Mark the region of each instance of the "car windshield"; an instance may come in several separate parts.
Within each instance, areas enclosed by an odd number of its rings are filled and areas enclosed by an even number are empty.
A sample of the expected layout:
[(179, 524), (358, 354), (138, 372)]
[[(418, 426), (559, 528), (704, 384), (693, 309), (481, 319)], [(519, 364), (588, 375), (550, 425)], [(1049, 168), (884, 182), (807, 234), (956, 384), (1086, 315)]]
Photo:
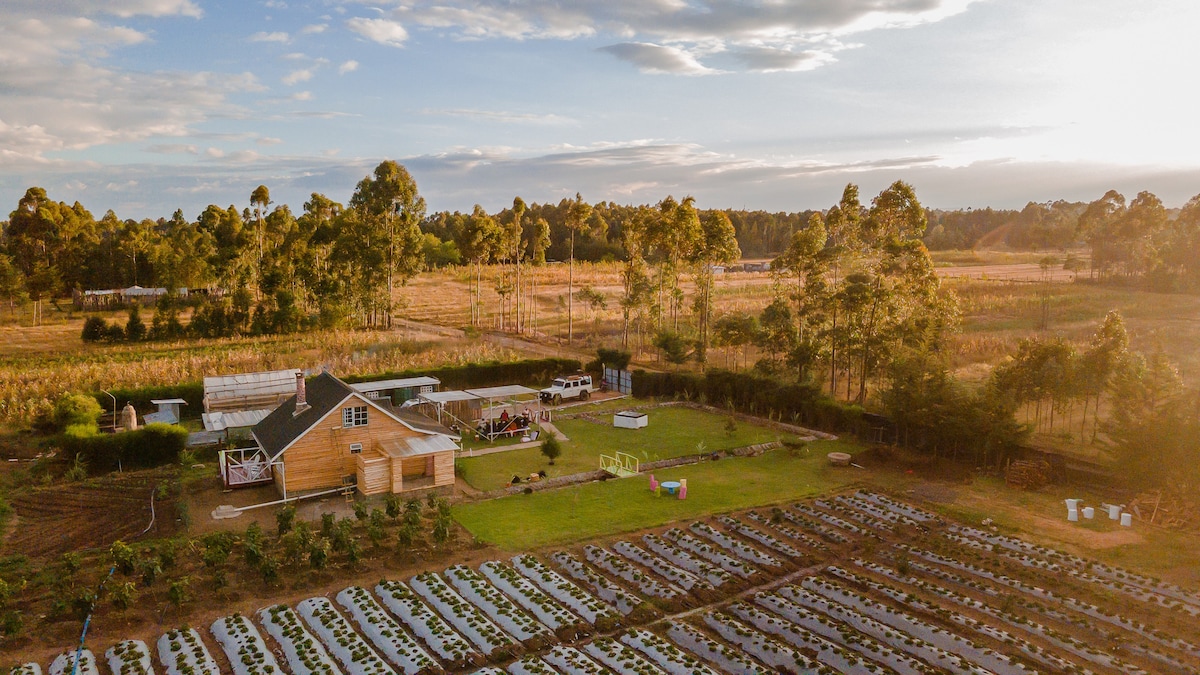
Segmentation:
[(552, 386), (563, 388), (561, 387), (566, 387), (566, 383), (565, 380), (557, 379), (553, 381)]

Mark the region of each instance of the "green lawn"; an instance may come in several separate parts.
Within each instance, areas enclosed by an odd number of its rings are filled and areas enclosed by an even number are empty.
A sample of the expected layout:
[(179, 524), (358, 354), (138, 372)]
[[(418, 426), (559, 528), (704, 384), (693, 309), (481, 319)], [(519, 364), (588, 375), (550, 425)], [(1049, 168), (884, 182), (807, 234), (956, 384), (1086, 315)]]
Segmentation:
[(857, 469), (829, 467), (824, 455), (833, 451), (858, 452), (861, 448), (845, 441), (815, 441), (799, 452), (781, 448), (753, 458), (732, 458), (656, 471), (656, 477), (660, 480), (688, 479), (688, 498), (682, 501), (666, 495), (655, 497), (649, 490), (645, 475), (466, 504), (454, 508), (455, 519), (479, 539), (514, 552), (657, 526), (678, 520), (795, 500), (816, 495), (848, 484), (861, 477)]
[(571, 440), (563, 444), (563, 454), (551, 467), (538, 448), (527, 448), (460, 460), (460, 466), (465, 469), (465, 479), (475, 488), (486, 491), (503, 487), (514, 474), (524, 476), (544, 469), (550, 477), (574, 474), (599, 469), (599, 455), (625, 451), (643, 462), (740, 447), (773, 441), (787, 435), (770, 429), (739, 422), (732, 435), (725, 430), (728, 417), (682, 407), (665, 407), (650, 410), (648, 427), (635, 430), (613, 428), (609, 414), (601, 417), (603, 424), (580, 419), (558, 421), (554, 425)]

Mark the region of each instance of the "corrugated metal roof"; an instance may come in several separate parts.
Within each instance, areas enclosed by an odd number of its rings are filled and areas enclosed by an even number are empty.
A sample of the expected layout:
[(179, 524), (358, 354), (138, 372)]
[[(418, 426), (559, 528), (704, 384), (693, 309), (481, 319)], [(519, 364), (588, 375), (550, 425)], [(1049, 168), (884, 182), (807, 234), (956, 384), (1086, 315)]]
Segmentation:
[(237, 398), (251, 396), (295, 393), (296, 385), (296, 376), (302, 372), (298, 369), (280, 370), (238, 374), (224, 376), (204, 377), (204, 394), (212, 400), (219, 400), (225, 398)]
[(202, 418), (205, 429), (214, 432), (228, 429), (252, 427), (267, 417), (271, 413), (270, 409), (248, 411), (203, 413)]
[(470, 392), (453, 390), (452, 391), (430, 392), (420, 394), (418, 398), (433, 403), (447, 403), (451, 402), (477, 400), (481, 398)]
[(458, 450), (457, 444), (447, 436), (437, 434), (422, 437), (390, 438), (379, 441), (380, 448), (386, 454), (392, 457), (409, 457)]
[(436, 386), (441, 384), (439, 379), (427, 376), (421, 376), (419, 377), (395, 379), (356, 383), (349, 385), (355, 390), (363, 393), (375, 391), (379, 391), (427, 386)]
[(484, 399), (493, 399), (514, 397), (524, 395), (536, 395), (538, 391), (521, 385), (505, 385), (501, 386), (464, 390), (468, 393)]

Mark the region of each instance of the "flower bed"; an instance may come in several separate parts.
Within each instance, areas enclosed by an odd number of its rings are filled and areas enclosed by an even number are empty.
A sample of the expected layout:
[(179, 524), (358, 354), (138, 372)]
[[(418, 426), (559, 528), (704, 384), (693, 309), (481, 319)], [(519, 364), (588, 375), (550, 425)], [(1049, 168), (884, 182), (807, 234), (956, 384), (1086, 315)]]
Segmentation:
[(482, 611), (504, 631), (521, 642), (535, 646), (541, 646), (554, 638), (550, 630), (523, 611), (487, 580), (484, 575), (464, 565), (457, 565), (446, 569), (445, 579), (465, 598)]
[(201, 640), (197, 630), (190, 628), (172, 630), (161, 636), (157, 643), (159, 658), (168, 675), (220, 675), (219, 667)]
[(310, 675), (339, 675), (340, 672), (323, 646), (304, 626), (295, 612), (287, 605), (280, 604), (259, 610), (258, 617), (267, 631), (280, 646), (292, 673)]
[(481, 660), (483, 656), (478, 653), (468, 641), (457, 633), (439, 616), (421, 601), (415, 593), (401, 582), (386, 580), (380, 582), (375, 588), (376, 593), (390, 612), (401, 619), (438, 657), (448, 664), (456, 665)]
[(297, 606), (297, 611), (313, 632), (325, 645), (329, 652), (352, 675), (390, 675), (392, 671), (385, 661), (374, 652), (362, 637), (357, 634), (346, 619), (339, 614), (330, 600), (324, 597), (315, 597), (301, 601)]
[(582, 650), (598, 662), (622, 675), (663, 675), (663, 671), (633, 649), (612, 638), (604, 637), (595, 640), (589, 644), (583, 646)]
[(834, 528), (800, 514), (791, 509), (781, 509), (779, 512), (782, 518), (799, 527), (814, 533), (826, 541), (839, 545), (847, 543), (851, 540)]
[(675, 643), (704, 660), (714, 665), (723, 672), (741, 675), (773, 675), (774, 671), (755, 662), (740, 651), (729, 647), (708, 637), (702, 632), (682, 622), (673, 622), (668, 625), (667, 634)]
[(734, 580), (734, 576), (719, 567), (713, 565), (682, 550), (658, 536), (651, 534), (643, 535), (643, 540), (651, 551), (668, 561), (693, 574), (715, 587), (720, 586)]
[(41, 666), (37, 663), (27, 663), (14, 665), (9, 671), (9, 675), (42, 675), (42, 671)]
[(695, 590), (711, 590), (714, 586), (696, 575), (686, 571), (656, 555), (649, 552), (632, 543), (624, 541), (618, 541), (611, 546), (613, 551), (627, 559), (641, 564), (672, 584), (688, 591)]
[[(52, 662), (49, 669), (49, 675), (72, 675), (73, 668), (78, 675), (98, 675), (98, 667), (93, 653), (86, 648), (81, 650), (73, 649), (59, 654)], [(75, 670), (75, 663), (78, 656), (78, 668)]]
[[(778, 590), (778, 595), (797, 604), (822, 613), (857, 630), (898, 651), (905, 652), (924, 661), (955, 673), (970, 673), (974, 675), (988, 675), (988, 671), (972, 663), (962, 656), (948, 652), (912, 634), (897, 634), (888, 625), (872, 615), (883, 613), (877, 608), (871, 608), (871, 615), (864, 614), (843, 604), (833, 602), (820, 595), (791, 584)], [(820, 582), (814, 577), (809, 577), (806, 581)]]
[(517, 645), (512, 638), (502, 631), (477, 608), (465, 600), (434, 572), (423, 572), (409, 581), (413, 591), (420, 595), (451, 623), (459, 633), (469, 640), (486, 655), (491, 656), (496, 652), (511, 653)]
[(1009, 657), (901, 611), (875, 601), (836, 583), (816, 577), (808, 577), (802, 581), (801, 586), (831, 602), (839, 604), (880, 623), (889, 626), (938, 649), (945, 653), (955, 654), (998, 675), (1025, 675), (1027, 670), (1022, 664), (1012, 661)]
[(620, 621), (620, 615), (608, 606), (549, 568), (532, 555), (526, 554), (513, 557), (514, 568), (548, 594), (591, 624), (606, 629)]
[(649, 631), (638, 629), (630, 629), (620, 636), (621, 641), (643, 653), (663, 671), (672, 675), (719, 675), (719, 673), (705, 665), (697, 658), (669, 641)]
[(537, 656), (530, 655), (509, 665), (508, 670), (511, 675), (559, 675), (557, 670)]
[[(705, 615), (705, 623), (724, 639), (778, 672), (782, 671), (796, 675), (816, 675), (821, 672), (821, 665), (813, 661), (788, 646), (784, 645), (756, 630), (724, 614), (710, 612)], [(748, 606), (743, 603), (737, 603), (729, 608), (733, 610)], [(848, 669), (847, 673), (854, 672)]]
[(933, 675), (940, 671), (869, 637), (859, 634), (850, 627), (831, 618), (809, 610), (776, 594), (759, 593), (755, 597), (758, 607), (741, 604), (735, 607), (735, 613), (761, 630), (781, 635), (796, 645), (803, 645), (815, 651), (822, 662), (833, 665), (843, 672), (894, 672), (898, 675)]
[(750, 511), (745, 515), (751, 520), (760, 525), (771, 529), (794, 541), (802, 544), (809, 548), (825, 553), (829, 552), (828, 546), (824, 543), (791, 527), (785, 522), (788, 518), (781, 516), (776, 523), (770, 518), (754, 511)]
[[(153, 675), (154, 671), (150, 652), (145, 642), (138, 640), (125, 640), (110, 647), (104, 654), (113, 675)], [(40, 671), (35, 675), (40, 675)]]
[(938, 521), (938, 517), (932, 513), (906, 503), (898, 501), (884, 495), (872, 492), (859, 490), (855, 493), (857, 497), (869, 501), (898, 514), (906, 516), (921, 523)]
[(542, 657), (544, 660), (565, 675), (613, 675), (605, 667), (598, 664), (582, 652), (575, 648), (559, 645)]
[(696, 522), (689, 526), (690, 531), (709, 540), (743, 560), (757, 565), (775, 567), (782, 567), (783, 563), (778, 558), (762, 552), (725, 533), (716, 530), (706, 523)]
[(558, 604), (536, 586), (528, 579), (522, 576), (511, 567), (499, 561), (487, 561), (481, 565), (480, 572), (493, 584), (519, 605), (529, 611), (543, 624), (556, 633), (566, 630), (579, 630), (585, 625), (578, 617)]
[(754, 575), (757, 570), (744, 562), (717, 550), (714, 546), (685, 533), (677, 528), (672, 528), (664, 532), (663, 537), (680, 548), (692, 553), (716, 565), (725, 570), (743, 578), (747, 579)]
[(260, 633), (248, 619), (239, 613), (218, 619), (211, 625), (211, 632), (220, 645), (237, 675), (278, 675), (282, 672), (274, 656), (268, 649)]
[(586, 545), (584, 549), (587, 560), (598, 567), (609, 572), (623, 580), (635, 586), (643, 596), (655, 597), (669, 601), (680, 598), (684, 593), (682, 589), (672, 584), (660, 582), (633, 566), (623, 558), (605, 549), (592, 545)]
[(357, 586), (351, 586), (338, 593), (336, 599), (358, 626), (361, 631), (371, 642), (377, 651), (406, 675), (410, 675), (438, 668), (437, 664), (429, 654), (391, 618), (365, 589)]
[(754, 541), (795, 561), (801, 561), (809, 556), (770, 534), (749, 526), (734, 518), (727, 516), (720, 516), (716, 519), (729, 530)]
[(581, 561), (570, 554), (563, 552), (555, 552), (551, 557), (569, 576), (584, 584), (601, 599), (612, 605), (622, 614), (627, 616), (644, 603), (641, 599), (608, 579), (590, 569)]

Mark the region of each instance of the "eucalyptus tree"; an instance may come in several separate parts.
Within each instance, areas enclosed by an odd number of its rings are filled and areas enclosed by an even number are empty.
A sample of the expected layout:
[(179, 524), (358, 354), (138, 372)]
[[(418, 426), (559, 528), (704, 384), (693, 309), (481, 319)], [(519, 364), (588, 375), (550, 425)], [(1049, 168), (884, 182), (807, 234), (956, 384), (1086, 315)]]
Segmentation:
[(690, 252), (689, 261), (692, 265), (696, 288), (695, 307), (698, 325), (697, 356), (699, 361), (704, 362), (710, 337), (709, 325), (713, 307), (714, 267), (720, 265), (729, 265), (739, 259), (741, 254), (733, 224), (726, 213), (719, 211), (711, 211), (699, 220), (700, 227), (699, 236)]
[(568, 328), (567, 343), (571, 343), (573, 339), (573, 316), (574, 248), (576, 232), (584, 230), (587, 226), (587, 222), (592, 213), (592, 206), (584, 201), (578, 192), (573, 200), (568, 203), (566, 217), (566, 225), (570, 235), (568, 287), (567, 299), (568, 317)]
[(34, 305), (34, 324), (41, 322), (41, 303), (44, 298), (53, 297), (65, 287), (77, 288), (81, 286), (87, 263), (99, 241), (93, 216), (77, 201), (71, 206), (50, 199), (44, 189), (31, 186), (18, 202), (18, 206), (9, 216), (9, 221), (4, 233), (9, 254), (24, 277), (26, 289)]
[(264, 256), (265, 220), (267, 209), (272, 202), (268, 188), (264, 185), (260, 185), (250, 194), (250, 203), (253, 209), (252, 213), (254, 218), (254, 234), (257, 251), (256, 264), (253, 269), (255, 287), (257, 293), (261, 294), (261, 285), (263, 260)]
[(419, 272), (422, 266), (422, 234), (419, 226), (426, 213), (426, 202), (420, 195), (415, 181), (405, 167), (392, 160), (386, 160), (377, 166), (372, 174), (359, 182), (350, 201), (351, 209), (356, 210), (367, 228), (376, 233), (375, 241), (383, 247), (386, 282), (385, 302), (387, 327), (392, 327), (392, 293), (398, 283), (405, 283)]
[(482, 266), (500, 252), (503, 231), (492, 216), (488, 214), (481, 205), (476, 204), (459, 232), (458, 247), (464, 259), (474, 264), (476, 271), (476, 280), (471, 315), (471, 326), (478, 326), (482, 320), (482, 299), (481, 290)]
[[(777, 278), (788, 278), (794, 285), (791, 295), (795, 305), (797, 341), (793, 357), (800, 378), (805, 379), (818, 353), (817, 338), (815, 327), (821, 325), (820, 317), (813, 315), (828, 304), (828, 283), (826, 279), (828, 258), (825, 253), (828, 238), (824, 220), (820, 214), (812, 214), (806, 228), (795, 230), (787, 249), (772, 262), (772, 269)], [(808, 324), (815, 324), (811, 330)]]
[(524, 324), (532, 331), (537, 332), (537, 317), (536, 313), (537, 305), (537, 274), (536, 270), (546, 263), (546, 252), (551, 244), (551, 231), (549, 223), (543, 217), (539, 217), (534, 220), (530, 229), (529, 246), (531, 271), (529, 275), (530, 285), (530, 290), (527, 301), (527, 316)]
[(620, 300), (623, 321), (622, 332), (622, 347), (628, 348), (631, 319), (638, 317), (637, 325), (638, 345), (640, 349), (643, 329), (643, 316), (653, 296), (648, 267), (645, 258), (646, 243), (651, 231), (654, 214), (649, 208), (640, 207), (625, 219), (622, 225), (622, 242), (626, 257), (621, 274), (623, 291)]
[(506, 227), (506, 237), (511, 247), (510, 258), (513, 262), (515, 279), (514, 288), (515, 292), (514, 301), (514, 328), (517, 333), (522, 331), (521, 316), (521, 264), (525, 249), (525, 245), (522, 220), (528, 206), (520, 196), (516, 196), (513, 201), (511, 219)]
[(657, 205), (658, 215), (648, 241), (658, 267), (657, 280), (658, 290), (659, 322), (661, 327), (662, 317), (667, 314), (664, 292), (668, 292), (670, 297), (670, 312), (673, 331), (678, 332), (679, 306), (684, 296), (679, 283), (681, 265), (692, 255), (702, 235), (700, 220), (694, 205), (694, 197), (688, 196), (679, 202), (669, 195)]

